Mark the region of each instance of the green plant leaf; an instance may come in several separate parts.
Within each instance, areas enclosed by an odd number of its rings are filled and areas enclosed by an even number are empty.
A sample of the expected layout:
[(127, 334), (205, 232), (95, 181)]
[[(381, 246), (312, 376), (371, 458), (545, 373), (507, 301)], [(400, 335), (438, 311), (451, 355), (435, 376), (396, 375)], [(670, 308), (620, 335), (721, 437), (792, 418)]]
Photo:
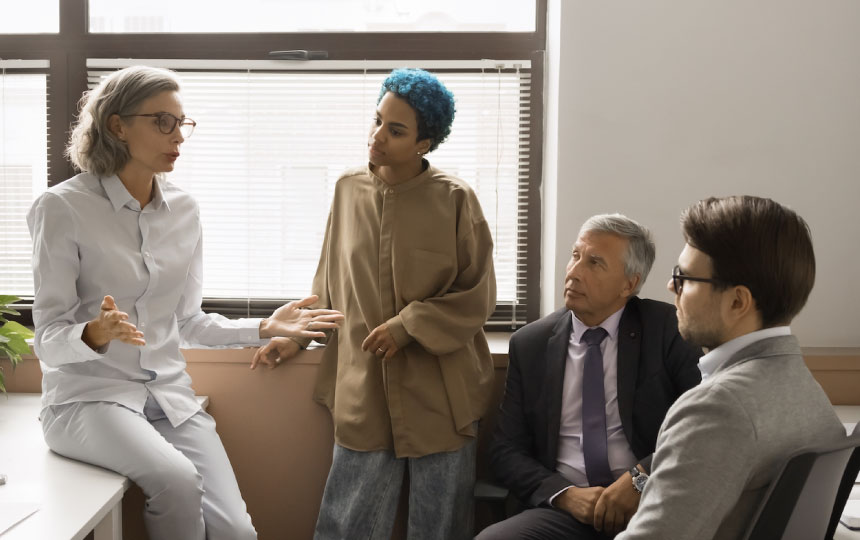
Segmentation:
[(13, 304), (19, 301), (20, 299), (19, 297), (10, 295), (0, 295), (0, 305), (5, 306), (9, 304)]
[(0, 328), (0, 334), (10, 337), (17, 335), (26, 340), (33, 337), (34, 335), (33, 331), (17, 322), (13, 321), (9, 321)]
[(4, 356), (8, 357), (12, 365), (13, 369), (21, 362), (21, 355), (11, 348), (9, 343), (0, 343), (0, 357)]
[(0, 313), (5, 314), (16, 316), (19, 316), (20, 314), (21, 313), (11, 308), (5, 307), (0, 306)]
[(10, 338), (1, 334), (0, 335), (0, 344), (9, 342), (10, 340)]
[[(30, 354), (30, 349), (29, 345), (25, 339), (17, 335), (12, 335), (14, 336), (10, 336), (10, 341), (5, 345), (10, 349), (19, 356), (25, 354)], [(20, 357), (15, 360), (20, 361)]]

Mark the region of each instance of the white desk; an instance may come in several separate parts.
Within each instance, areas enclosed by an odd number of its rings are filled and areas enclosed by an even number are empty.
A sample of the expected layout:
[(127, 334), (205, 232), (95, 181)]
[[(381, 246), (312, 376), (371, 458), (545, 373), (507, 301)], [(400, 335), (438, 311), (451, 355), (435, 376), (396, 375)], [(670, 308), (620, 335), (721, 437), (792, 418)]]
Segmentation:
[[(111, 471), (63, 457), (50, 451), (44, 441), (38, 417), (41, 406), (41, 394), (10, 394), (7, 399), (0, 395), (0, 472), (7, 475), (7, 484), (0, 487), (0, 505), (9, 502), (33, 501), (38, 504), (39, 510), (1, 535), (2, 540), (80, 540), (93, 530), (96, 540), (120, 540), (122, 536), (121, 500), (130, 483), (127, 478)], [(202, 407), (206, 407), (209, 398), (197, 397)]]

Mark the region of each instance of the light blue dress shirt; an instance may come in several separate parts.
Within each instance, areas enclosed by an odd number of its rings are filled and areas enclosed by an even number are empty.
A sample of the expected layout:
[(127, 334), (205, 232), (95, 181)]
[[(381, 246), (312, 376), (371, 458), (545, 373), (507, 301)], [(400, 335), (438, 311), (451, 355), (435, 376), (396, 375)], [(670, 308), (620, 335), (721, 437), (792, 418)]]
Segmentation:
[(777, 326), (756, 331), (740, 336), (725, 343), (715, 348), (700, 358), (698, 366), (702, 375), (702, 381), (704, 381), (714, 373), (727, 361), (731, 358), (738, 352), (749, 345), (758, 341), (769, 338), (774, 337), (791, 335), (791, 331), (789, 326)]
[[(558, 447), (557, 470), (577, 487), (588, 487), (582, 443), (582, 394), (583, 374), (587, 344), (581, 341), (583, 335), (590, 327), (584, 324), (571, 311), (572, 329), (569, 340), (564, 377)], [(615, 479), (636, 464), (637, 460), (623, 431), (617, 399), (618, 331), (624, 306), (598, 325), (607, 331), (607, 336), (600, 345), (603, 361), (608, 463)], [(551, 503), (561, 491), (549, 499)]]
[[(202, 310), (202, 231), (197, 202), (188, 194), (166, 181), (155, 181), (153, 199), (142, 209), (117, 176), (100, 178), (85, 172), (49, 189), (35, 201), (26, 217), (33, 241), (35, 350), (42, 367), (43, 406), (82, 401), (105, 401), (118, 403), (140, 413), (150, 393), (175, 427), (199, 411), (180, 348), (192, 345), (214, 347), (264, 344), (259, 337), (260, 319), (229, 320), (217, 314), (205, 314)], [(112, 294), (120, 311), (128, 313), (130, 322), (143, 332), (146, 346), (138, 347), (115, 340), (96, 352), (80, 339), (87, 322), (97, 318), (104, 295)]]

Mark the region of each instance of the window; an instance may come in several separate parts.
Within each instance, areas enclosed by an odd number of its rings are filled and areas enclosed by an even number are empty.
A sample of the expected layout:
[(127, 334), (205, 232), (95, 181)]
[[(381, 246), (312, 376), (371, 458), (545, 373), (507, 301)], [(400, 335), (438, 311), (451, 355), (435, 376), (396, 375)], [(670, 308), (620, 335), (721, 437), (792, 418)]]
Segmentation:
[(33, 199), (46, 189), (48, 176), (47, 165), (47, 74), (37, 72), (47, 67), (47, 62), (32, 61), (28, 62), (0, 61), (0, 194), (0, 261), (0, 293), (32, 297), (33, 289), (32, 273), (30, 264), (31, 244), (25, 218)]
[(59, 16), (60, 0), (28, 0), (23, 2), (15, 2), (14, 6), (7, 3), (3, 8), (3, 15), (0, 19), (0, 34), (12, 34), (57, 33), (59, 29)]
[[(31, 61), (48, 58), (41, 71), (47, 109), (42, 109), (42, 153), (27, 207), (43, 188), (63, 181), (76, 173), (62, 155), (63, 144), (48, 145), (44, 129), (64, 144), (82, 92), (111, 70), (138, 63), (166, 66), (180, 72), (186, 113), (199, 123), (170, 179), (192, 193), (200, 203), (204, 222), (205, 308), (236, 316), (263, 315), (284, 301), (307, 293), (316, 265), (333, 184), (343, 170), (366, 161), (364, 142), (381, 80), (393, 67), (421, 67), (436, 73), (454, 92), (459, 106), (451, 138), (429, 157), (433, 164), (473, 184), (495, 236), (498, 302), (491, 324), (512, 328), (539, 317), (539, 247), (543, 57), (546, 1), (474, 3), (483, 6), (485, 26), (472, 26), (476, 17), (467, 3), (458, 11), (444, 2), (433, 5), (452, 19), (430, 32), (423, 31), (435, 18), (416, 3), (375, 1), (339, 4), (362, 7), (363, 13), (346, 17), (357, 25), (345, 32), (313, 23), (312, 7), (336, 5), (308, 1), (298, 20), (308, 28), (258, 26), (279, 17), (274, 11), (283, 3), (251, 0), (224, 19), (219, 8), (192, 27), (179, 4), (63, 0), (59, 36), (0, 36), (0, 48), (6, 57)], [(270, 51), (295, 50), (325, 51), (326, 60), (273, 60)], [(30, 254), (29, 236), (13, 247), (0, 244), (0, 257), (11, 260), (11, 252)], [(245, 264), (251, 239), (277, 249), (254, 251), (255, 264)], [(308, 219), (292, 219), (284, 209), (308, 210)], [(241, 22), (238, 11), (254, 14), (256, 22)], [(406, 25), (401, 16), (421, 21), (421, 25)], [(494, 18), (511, 22), (508, 26), (497, 24)], [(27, 266), (26, 286), (32, 282)]]
[[(302, 297), (308, 293), (319, 257), (327, 215), (335, 183), (344, 170), (366, 162), (366, 141), (381, 83), (389, 71), (400, 64), (356, 62), (320, 62), (302, 66), (302, 71), (284, 71), (282, 62), (184, 62), (180, 65), (217, 68), (221, 71), (194, 71), (180, 67), (184, 112), (198, 123), (193, 137), (183, 145), (183, 155), (169, 179), (193, 194), (200, 204), (204, 228), (204, 297), (224, 299), (273, 299)], [(525, 268), (517, 258), (519, 186), (528, 182), (527, 136), (520, 133), (520, 125), (528, 122), (529, 63), (511, 65), (481, 61), (425, 62), (415, 64), (434, 71), (456, 96), (458, 112), (449, 139), (428, 157), (434, 165), (469, 182), (477, 192), (495, 239), (498, 302), (509, 306), (522, 302)], [(107, 71), (94, 70), (100, 66), (119, 66), (127, 62), (91, 60), (90, 83), (93, 87)], [(177, 68), (176, 61), (142, 61), (149, 64)]]
[(535, 0), (437, 0), (431, 3), (415, 0), (372, 0), (361, 2), (353, 0), (297, 0), (274, 2), (270, 0), (244, 0), (241, 9), (230, 9), (230, 2), (224, 2), (220, 9), (210, 0), (152, 0), (140, 1), (90, 0), (89, 31), (95, 33), (230, 32), (451, 32), (460, 31), (533, 32), (535, 28)]

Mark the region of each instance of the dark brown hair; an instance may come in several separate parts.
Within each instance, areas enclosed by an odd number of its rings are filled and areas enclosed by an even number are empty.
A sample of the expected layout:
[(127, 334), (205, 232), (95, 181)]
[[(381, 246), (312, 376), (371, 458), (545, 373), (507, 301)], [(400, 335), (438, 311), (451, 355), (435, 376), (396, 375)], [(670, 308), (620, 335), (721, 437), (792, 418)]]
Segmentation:
[(806, 302), (815, 280), (815, 259), (809, 228), (806, 222), (793, 211), (770, 199), (751, 196), (735, 196), (723, 198), (710, 198), (702, 200), (685, 210), (681, 217), (682, 231), (688, 244), (708, 255), (712, 261), (714, 278), (724, 282), (725, 286), (742, 285), (747, 287), (755, 300), (764, 328), (787, 324), (798, 314)]

